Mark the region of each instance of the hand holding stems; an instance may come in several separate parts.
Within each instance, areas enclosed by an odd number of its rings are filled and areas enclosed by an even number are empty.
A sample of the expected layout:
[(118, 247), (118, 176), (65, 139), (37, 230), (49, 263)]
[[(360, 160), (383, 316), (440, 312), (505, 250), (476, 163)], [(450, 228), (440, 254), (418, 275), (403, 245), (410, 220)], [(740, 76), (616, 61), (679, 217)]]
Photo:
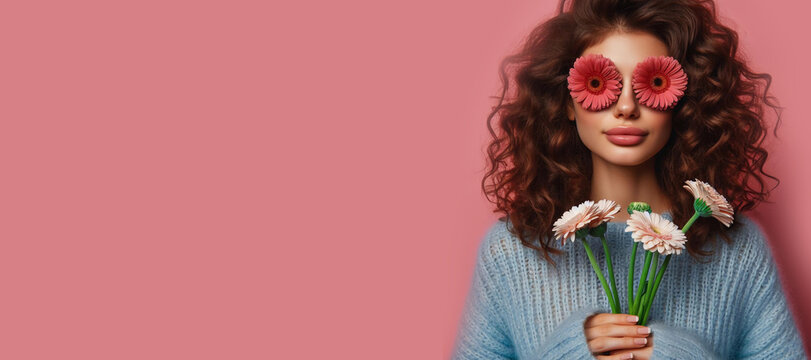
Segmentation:
[(597, 359), (628, 359), (632, 358), (628, 353), (634, 352), (633, 358), (645, 358), (635, 356), (645, 354), (652, 351), (650, 328), (643, 326), (634, 325), (639, 320), (638, 316), (626, 314), (614, 314), (600, 313), (588, 317), (584, 324), (584, 331), (588, 348)]
[(620, 350), (616, 350), (609, 352), (609, 356), (601, 357), (597, 355), (597, 359), (601, 360), (620, 359), (650, 360), (652, 357), (655, 340), (654, 342), (654, 334), (652, 334), (647, 337), (647, 343), (644, 347), (640, 348), (633, 348)]

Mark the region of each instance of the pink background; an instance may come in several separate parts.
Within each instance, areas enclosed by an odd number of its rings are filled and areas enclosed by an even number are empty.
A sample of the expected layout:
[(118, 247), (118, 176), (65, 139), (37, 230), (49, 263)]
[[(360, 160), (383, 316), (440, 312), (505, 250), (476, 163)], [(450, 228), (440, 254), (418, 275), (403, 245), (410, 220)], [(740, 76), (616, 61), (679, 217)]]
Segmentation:
[[(4, 3), (0, 9), (0, 163), (2, 167), (0, 283), (0, 357), (11, 359), (313, 359), (318, 358), (419, 359), (448, 358), (470, 280), (476, 247), (495, 217), (480, 191), (489, 97), (498, 90), (497, 65), (535, 24), (553, 13), (556, 1), (331, 1), (289, 3), (256, 1), (35, 1)], [(783, 0), (774, 2), (722, 0), (721, 14), (732, 19), (755, 69), (774, 75), (774, 93), (786, 108), (780, 141), (771, 141), (770, 167), (783, 181), (770, 204), (754, 215), (767, 229), (802, 331), (811, 335), (811, 262), (804, 260), (811, 247), (804, 233), (811, 195), (803, 184), (809, 176), (809, 118), (802, 112), (811, 79), (807, 67), (808, 4)]]

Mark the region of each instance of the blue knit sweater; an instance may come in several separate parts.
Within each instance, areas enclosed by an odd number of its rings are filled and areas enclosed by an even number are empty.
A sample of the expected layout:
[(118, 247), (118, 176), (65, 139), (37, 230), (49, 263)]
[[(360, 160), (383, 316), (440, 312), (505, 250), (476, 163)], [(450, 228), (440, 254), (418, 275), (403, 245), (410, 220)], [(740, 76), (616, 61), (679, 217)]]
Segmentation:
[[(728, 231), (734, 243), (728, 245), (720, 238), (714, 248), (716, 254), (700, 263), (685, 252), (672, 257), (649, 314), (648, 325), (653, 331), (653, 359), (806, 359), (802, 342), (787, 304), (769, 246), (759, 226), (746, 216), (738, 214), (735, 220), (738, 225)], [(562, 246), (563, 254), (555, 257), (557, 268), (537, 257), (535, 250), (525, 247), (507, 228), (508, 220), (493, 224), (480, 244), (470, 291), (464, 309), (451, 359), (592, 359), (583, 330), (585, 319), (591, 314), (610, 311), (606, 297), (581, 244), (569, 242)], [(606, 235), (614, 264), (615, 277), (624, 312), (627, 312), (626, 282), (632, 241), (630, 232), (624, 232), (626, 222), (608, 222)], [(599, 238), (587, 237), (596, 258), (605, 273), (604, 257)], [(644, 250), (639, 246), (635, 279), (641, 271)], [(673, 220), (671, 214), (664, 212), (663, 217)]]

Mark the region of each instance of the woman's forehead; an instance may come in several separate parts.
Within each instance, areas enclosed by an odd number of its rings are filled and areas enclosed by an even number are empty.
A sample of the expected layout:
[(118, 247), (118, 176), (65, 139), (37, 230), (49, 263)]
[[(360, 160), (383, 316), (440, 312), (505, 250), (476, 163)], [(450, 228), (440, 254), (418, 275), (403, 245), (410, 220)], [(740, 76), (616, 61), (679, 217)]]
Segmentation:
[(604, 38), (602, 41), (586, 49), (581, 56), (589, 54), (599, 54), (610, 59), (616, 66), (621, 73), (631, 73), (636, 65), (651, 56), (669, 56), (668, 49), (666, 45), (656, 37), (650, 34), (641, 32), (622, 33), (613, 33)]

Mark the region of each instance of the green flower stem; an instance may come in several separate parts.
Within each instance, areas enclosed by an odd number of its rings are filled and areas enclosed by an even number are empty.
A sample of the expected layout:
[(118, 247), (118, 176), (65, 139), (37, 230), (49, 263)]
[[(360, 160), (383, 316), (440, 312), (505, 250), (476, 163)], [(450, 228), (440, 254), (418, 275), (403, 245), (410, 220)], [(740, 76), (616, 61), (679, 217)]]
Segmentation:
[(610, 290), (606, 281), (600, 269), (588, 244), (584, 238), (579, 238), (583, 244), (588, 256), (592, 266), (600, 281), (609, 300), (610, 305), (613, 313), (619, 313), (619, 310), (613, 300)]
[(638, 245), (635, 241), (632, 249), (630, 261), (627, 281), (628, 305), (629, 313), (633, 306), (634, 297), (633, 284), (634, 269), (635, 265), (635, 259)]
[[(649, 313), (659, 285), (670, 260), (672, 254), (668, 254), (662, 264), (661, 269), (657, 272), (653, 286), (650, 292), (650, 297), (646, 296), (641, 314), (641, 321), (640, 325), (645, 325), (647, 321)], [(681, 232), (686, 233), (692, 225), (700, 216), (699, 212), (695, 211), (693, 215), (682, 228)], [(655, 254), (658, 260), (658, 253)]]
[(636, 313), (640, 305), (642, 291), (645, 280), (647, 277), (648, 269), (651, 262), (652, 253), (646, 250), (646, 254), (643, 267), (641, 276), (639, 281), (637, 293), (635, 297), (633, 306), (630, 310), (631, 315)]
[(651, 265), (651, 269), (649, 272), (649, 277), (647, 283), (647, 288), (644, 300), (641, 307), (637, 309), (637, 314), (640, 318), (640, 322), (642, 317), (644, 309), (648, 306), (649, 302), (652, 297), (652, 290), (658, 264), (659, 252), (653, 252), (653, 259)]
[(605, 236), (601, 235), (600, 237), (604, 251), (605, 255), (608, 273), (610, 280), (614, 302), (618, 309), (618, 314), (622, 310), (620, 305), (620, 301), (613, 271), (613, 267), (610, 253)]
[(643, 315), (641, 325), (645, 326), (647, 321), (649, 312), (656, 294), (658, 290), (659, 283), (660, 283), (672, 255), (673, 254), (668, 254), (665, 258), (661, 267), (656, 276), (651, 296), (648, 302), (648, 305)]
[(694, 214), (682, 228), (682, 232), (685, 233), (688, 231), (688, 230), (692, 225), (700, 216), (701, 215), (697, 212), (694, 212)]
[[(642, 299), (638, 309), (636, 313), (632, 313), (635, 314), (640, 313), (644, 313), (645, 305), (646, 304), (648, 300), (649, 294), (647, 291), (647, 281), (645, 281), (645, 287), (643, 287), (643, 290)], [(639, 321), (638, 319), (637, 324), (641, 324), (642, 316), (639, 316)]]

